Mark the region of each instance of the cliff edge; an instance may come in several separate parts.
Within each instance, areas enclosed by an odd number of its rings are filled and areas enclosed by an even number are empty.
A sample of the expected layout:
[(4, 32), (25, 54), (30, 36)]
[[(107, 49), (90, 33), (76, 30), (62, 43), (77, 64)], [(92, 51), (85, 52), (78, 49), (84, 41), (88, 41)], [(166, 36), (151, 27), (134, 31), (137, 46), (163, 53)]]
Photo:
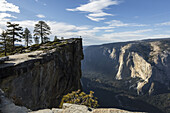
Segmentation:
[[(83, 58), (82, 43), (82, 39), (77, 39), (72, 39), (64, 40), (59, 44), (53, 45), (52, 49), (47, 49), (20, 54), (13, 55), (9, 56), (7, 60), (0, 64), (0, 88), (7, 94), (8, 98), (12, 99), (16, 105), (24, 106), (32, 110), (35, 110), (43, 108), (48, 108), (57, 107), (61, 100), (62, 96), (74, 90), (81, 89), (80, 79), (81, 77), (81, 61)], [(44, 45), (40, 45), (44, 48), (44, 47), (48, 48), (49, 46)]]

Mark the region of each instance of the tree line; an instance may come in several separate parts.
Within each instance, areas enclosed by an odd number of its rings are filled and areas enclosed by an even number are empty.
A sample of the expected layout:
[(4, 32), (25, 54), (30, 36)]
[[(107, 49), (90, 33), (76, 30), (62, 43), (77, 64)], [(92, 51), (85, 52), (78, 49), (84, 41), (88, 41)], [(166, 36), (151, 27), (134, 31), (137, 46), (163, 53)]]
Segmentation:
[(25, 44), (27, 47), (30, 43), (30, 46), (33, 42), (33, 38), (36, 44), (39, 44), (40, 40), (42, 42), (40, 43), (44, 43), (48, 41), (49, 41), (50, 38), (47, 36), (51, 34), (51, 29), (44, 21), (40, 21), (34, 26), (33, 37), (29, 29), (27, 28), (26, 27), (23, 31), (23, 29), (19, 24), (11, 23), (12, 22), (7, 22), (7, 29), (3, 31), (0, 35), (0, 44), (4, 52), (5, 56), (7, 55), (7, 52), (11, 52), (15, 50), (15, 42), (22, 42), (22, 38), (25, 42)]

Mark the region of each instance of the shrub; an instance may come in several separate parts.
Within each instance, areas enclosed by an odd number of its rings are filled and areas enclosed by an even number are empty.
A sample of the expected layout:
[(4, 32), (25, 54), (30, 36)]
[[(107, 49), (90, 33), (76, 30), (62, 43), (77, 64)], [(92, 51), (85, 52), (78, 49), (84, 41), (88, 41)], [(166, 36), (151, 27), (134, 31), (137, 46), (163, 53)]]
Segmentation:
[(31, 50), (29, 51), (34, 51), (40, 48), (41, 44), (36, 44), (32, 45), (29, 49)]
[(98, 103), (97, 98), (93, 96), (93, 93), (95, 92), (91, 91), (90, 90), (90, 94), (87, 94), (83, 92), (80, 92), (80, 90), (76, 91), (72, 91), (72, 93), (68, 93), (68, 94), (63, 96), (62, 100), (59, 107), (62, 108), (64, 102), (65, 103), (69, 103), (74, 104), (85, 105), (89, 107), (95, 108), (99, 106)]

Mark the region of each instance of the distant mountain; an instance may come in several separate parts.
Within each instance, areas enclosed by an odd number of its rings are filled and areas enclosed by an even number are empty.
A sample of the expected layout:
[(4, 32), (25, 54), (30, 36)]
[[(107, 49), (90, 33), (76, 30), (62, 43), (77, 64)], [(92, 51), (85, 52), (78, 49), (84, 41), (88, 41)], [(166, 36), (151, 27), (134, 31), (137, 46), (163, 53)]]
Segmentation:
[[(84, 49), (84, 59), (82, 63), (83, 77), (82, 82), (83, 80), (83, 87), (85, 91), (89, 91), (90, 87), (94, 87), (90, 90), (97, 89), (97, 92), (100, 92), (100, 90), (111, 91), (112, 93), (110, 96), (113, 100), (108, 99), (106, 103), (111, 103), (110, 105), (101, 103), (103, 107), (114, 107), (116, 102), (118, 104), (117, 107), (122, 107), (127, 109), (136, 110), (141, 110), (145, 108), (139, 108), (139, 104), (141, 106), (143, 105), (136, 102), (135, 107), (132, 103), (131, 104), (126, 101), (132, 101), (134, 97), (134, 99), (140, 98), (144, 99), (148, 95), (148, 100), (152, 98), (150, 102), (144, 101), (143, 104), (146, 103), (153, 105), (152, 101), (156, 101), (151, 96), (160, 96), (162, 94), (166, 94), (170, 96), (170, 55), (170, 38), (164, 39), (151, 39), (138, 41), (134, 41), (115, 43), (105, 44), (101, 45), (89, 46)], [(168, 104), (160, 107), (157, 103), (155, 106), (159, 106), (158, 108), (165, 112), (170, 111), (170, 105)], [(104, 101), (103, 99), (108, 95), (104, 95), (98, 93), (96, 96), (100, 97), (98, 101)], [(159, 98), (158, 101), (170, 102), (170, 100), (162, 98)], [(132, 107), (126, 107), (130, 105)], [(145, 109), (148, 110), (153, 111), (150, 109)], [(109, 106), (112, 104), (114, 106)], [(115, 99), (115, 102), (112, 101)], [(128, 96), (128, 100), (127, 99)]]

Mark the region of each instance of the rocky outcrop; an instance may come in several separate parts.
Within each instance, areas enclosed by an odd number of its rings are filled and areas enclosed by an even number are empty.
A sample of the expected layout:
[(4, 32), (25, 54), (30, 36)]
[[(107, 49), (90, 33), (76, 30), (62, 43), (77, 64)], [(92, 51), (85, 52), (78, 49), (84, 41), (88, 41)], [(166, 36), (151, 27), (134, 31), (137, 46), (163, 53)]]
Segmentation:
[[(134, 41), (130, 42), (114, 43), (95, 46), (91, 46), (87, 47), (84, 51), (85, 57), (82, 67), (84, 72), (89, 71), (100, 73), (104, 74), (105, 76), (104, 77), (114, 78), (119, 80), (131, 77), (132, 78), (140, 78), (140, 80), (136, 81), (136, 85), (131, 85), (133, 86), (137, 86), (133, 89), (137, 89), (137, 93), (139, 94), (143, 94), (147, 93), (152, 94), (158, 93), (169, 88), (170, 88), (170, 39), (159, 39), (157, 40), (152, 40)], [(124, 86), (127, 87), (129, 86)], [(129, 88), (131, 87), (130, 85)]]
[(2, 64), (0, 64), (0, 88), (6, 93), (9, 98), (13, 100), (15, 104), (24, 106), (30, 109), (34, 110), (42, 108), (48, 108), (57, 107), (61, 100), (62, 96), (74, 90), (81, 89), (80, 79), (81, 77), (81, 61), (83, 58), (82, 43), (82, 39), (68, 39), (65, 44), (60, 44), (59, 46), (53, 47), (53, 49), (42, 51), (44, 50), (27, 53), (14, 55), (9, 56), (9, 59)]
[(132, 112), (118, 109), (112, 108), (107, 108), (109, 109), (104, 108), (96, 109), (88, 108), (87, 106), (81, 105), (71, 104), (65, 103), (64, 102), (63, 107), (62, 109), (56, 109), (54, 108), (50, 110), (50, 109), (41, 110), (37, 111), (29, 112), (30, 113), (145, 113), (143, 112)]

